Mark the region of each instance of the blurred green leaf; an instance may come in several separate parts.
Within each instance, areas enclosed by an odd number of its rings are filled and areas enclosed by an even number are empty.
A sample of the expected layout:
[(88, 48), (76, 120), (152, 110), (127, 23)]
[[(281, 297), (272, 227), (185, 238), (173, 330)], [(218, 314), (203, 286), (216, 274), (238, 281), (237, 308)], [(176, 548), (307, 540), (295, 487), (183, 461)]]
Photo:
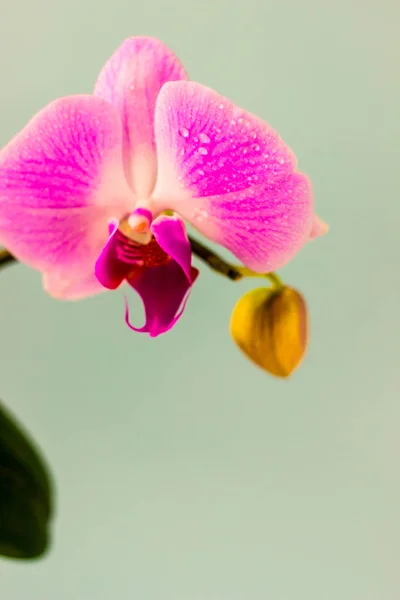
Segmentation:
[(37, 558), (43, 555), (48, 548), (49, 542), (49, 523), (52, 513), (52, 488), (49, 474), (42, 457), (28, 436), (0, 403), (0, 555), (12, 558), (28, 559)]

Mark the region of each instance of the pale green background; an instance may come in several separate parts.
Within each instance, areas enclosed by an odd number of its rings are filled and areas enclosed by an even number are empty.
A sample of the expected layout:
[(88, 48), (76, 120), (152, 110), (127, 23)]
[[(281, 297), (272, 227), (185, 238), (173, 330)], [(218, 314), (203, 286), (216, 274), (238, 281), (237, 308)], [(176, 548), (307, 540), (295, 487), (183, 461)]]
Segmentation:
[(4, 144), (41, 107), (57, 96), (89, 92), (102, 64), (127, 35), (148, 34), (161, 38), (179, 54), (192, 78), (210, 86), (267, 120), (295, 150), (302, 168), (314, 181), (317, 210), (332, 225), (329, 236), (307, 246), (283, 272), (284, 279), (304, 292), (311, 311), (312, 336), (307, 361), (289, 382), (273, 380), (247, 362), (229, 340), (228, 319), (236, 299), (247, 287), (220, 279), (204, 269), (182, 320), (172, 333), (153, 341), (125, 329), (120, 291), (77, 304), (62, 304), (44, 296), (38, 274), (18, 265), (0, 274), (0, 395), (36, 436), (47, 456), (59, 486), (53, 550), (44, 561), (28, 564), (0, 560), (0, 597), (5, 600), (131, 600), (398, 600), (400, 596), (400, 427), (399, 360), (400, 353), (399, 54), (398, 34), (400, 6), (396, 0), (290, 0), (177, 0), (173, 2), (125, 0), (21, 0), (3, 4), (0, 23), (1, 75), (0, 144)]

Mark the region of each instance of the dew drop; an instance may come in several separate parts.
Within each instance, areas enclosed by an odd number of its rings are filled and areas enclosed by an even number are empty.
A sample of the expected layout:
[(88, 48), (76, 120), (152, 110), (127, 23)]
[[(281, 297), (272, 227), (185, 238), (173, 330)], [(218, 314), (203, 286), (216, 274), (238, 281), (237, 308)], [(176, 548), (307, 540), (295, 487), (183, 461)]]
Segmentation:
[(199, 176), (204, 176), (205, 172), (204, 174), (204, 170), (200, 169), (197, 171)]
[(257, 144), (252, 144), (251, 149), (256, 152), (260, 150), (260, 146)]
[(200, 147), (198, 151), (200, 154), (204, 156), (208, 154), (208, 150), (204, 147)]
[(186, 127), (182, 127), (179, 129), (179, 133), (182, 137), (187, 138), (189, 137), (189, 131)]
[(210, 141), (210, 139), (208, 135), (204, 133), (200, 133), (199, 135), (199, 139), (201, 143), (208, 144)]
[(198, 222), (204, 221), (208, 216), (207, 210), (199, 208), (201, 209), (196, 209), (193, 211), (192, 218)]

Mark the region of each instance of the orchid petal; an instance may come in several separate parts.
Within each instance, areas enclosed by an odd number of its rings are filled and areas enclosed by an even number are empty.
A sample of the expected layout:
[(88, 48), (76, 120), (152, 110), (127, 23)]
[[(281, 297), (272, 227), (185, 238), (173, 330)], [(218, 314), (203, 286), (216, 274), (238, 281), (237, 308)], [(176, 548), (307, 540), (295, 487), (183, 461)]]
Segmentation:
[(155, 128), (159, 161), (157, 182), (153, 197), (158, 210), (173, 209), (197, 228), (205, 236), (227, 248), (248, 267), (259, 272), (266, 272), (281, 267), (292, 258), (308, 239), (311, 228), (313, 204), (311, 184), (305, 175), (296, 172), (296, 159), (291, 151), (271, 127), (256, 117), (235, 106), (212, 90), (194, 82), (175, 82), (165, 84), (159, 95), (156, 107)]
[(311, 240), (324, 235), (329, 231), (329, 225), (324, 221), (317, 215), (314, 215), (313, 220), (312, 227), (310, 235)]
[(94, 94), (106, 100), (118, 109), (123, 123), (124, 149), (124, 160), (127, 179), (139, 196), (145, 197), (150, 194), (155, 184), (157, 168), (154, 135), (154, 115), (156, 99), (161, 88), (165, 82), (178, 80), (187, 78), (184, 68), (174, 54), (159, 40), (148, 37), (133, 37), (126, 40), (114, 53), (102, 69), (95, 86)]
[[(131, 243), (117, 227), (111, 234), (108, 240), (96, 262), (95, 267), (95, 274), (97, 279), (101, 285), (108, 289), (112, 290), (117, 289), (126, 278), (134, 271), (138, 264), (136, 257), (132, 258), (129, 254), (129, 249)], [(124, 251), (124, 247), (128, 247), (128, 252)]]
[(95, 261), (108, 237), (108, 220), (112, 217), (120, 218), (133, 207), (134, 199), (124, 177), (122, 162), (122, 131), (118, 112), (104, 100), (90, 96), (73, 96), (56, 100), (38, 113), (27, 125), (0, 153), (0, 237), (4, 245), (21, 261), (45, 273), (49, 292), (55, 287), (57, 296), (62, 289), (78, 285), (80, 279), (85, 280), (93, 273)]
[(80, 274), (72, 279), (70, 275), (64, 277), (58, 273), (51, 272), (43, 274), (43, 289), (51, 296), (60, 300), (80, 300), (97, 294), (106, 291), (106, 288), (100, 284), (93, 271), (93, 266), (88, 274), (84, 275)]
[(155, 337), (171, 329), (182, 315), (193, 284), (198, 274), (197, 268), (191, 267), (190, 281), (178, 263), (171, 259), (167, 264), (140, 270), (127, 281), (141, 297), (144, 306), (146, 322), (143, 327), (137, 328), (130, 324), (128, 305), (126, 309), (126, 324), (136, 332), (149, 333), (150, 337)]
[(192, 272), (191, 261), (191, 247), (186, 232), (184, 221), (177, 215), (171, 216), (161, 215), (152, 222), (151, 229), (153, 234), (160, 247), (173, 259), (178, 263), (189, 281), (191, 281)]

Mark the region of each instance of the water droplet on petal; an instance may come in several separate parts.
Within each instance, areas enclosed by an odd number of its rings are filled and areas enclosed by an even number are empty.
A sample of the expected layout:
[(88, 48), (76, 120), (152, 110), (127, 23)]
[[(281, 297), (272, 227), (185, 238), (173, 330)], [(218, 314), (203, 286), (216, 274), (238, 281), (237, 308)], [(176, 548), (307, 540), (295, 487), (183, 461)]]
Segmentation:
[(179, 129), (179, 133), (182, 137), (187, 138), (189, 137), (189, 131), (186, 127), (182, 127)]
[(210, 139), (208, 135), (202, 132), (202, 133), (199, 134), (199, 138), (202, 143), (208, 144), (210, 141)]
[(252, 144), (251, 149), (256, 152), (260, 150), (260, 146), (257, 144)]
[(198, 172), (198, 175), (203, 176), (205, 174), (204, 171), (205, 170), (200, 169), (196, 172)]
[(204, 156), (208, 154), (208, 150), (206, 148), (202, 147), (200, 147), (198, 151), (200, 154)]
[(208, 214), (206, 210), (201, 208), (199, 209), (195, 209), (193, 212), (192, 217), (195, 221), (200, 222), (205, 220), (208, 216)]

